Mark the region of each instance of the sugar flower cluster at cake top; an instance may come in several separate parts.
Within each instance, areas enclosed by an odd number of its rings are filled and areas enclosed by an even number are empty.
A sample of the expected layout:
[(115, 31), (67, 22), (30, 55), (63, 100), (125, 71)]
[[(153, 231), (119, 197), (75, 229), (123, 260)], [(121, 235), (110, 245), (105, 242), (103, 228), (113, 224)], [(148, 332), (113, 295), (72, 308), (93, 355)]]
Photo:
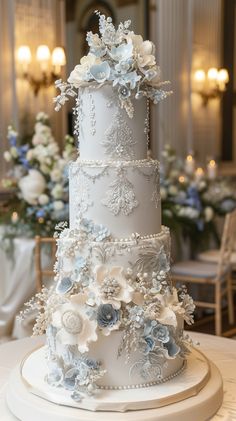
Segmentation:
[(56, 81), (56, 86), (61, 90), (61, 94), (54, 99), (57, 111), (67, 101), (69, 96), (75, 96), (74, 90), (92, 83), (100, 87), (105, 83), (110, 83), (117, 91), (120, 101), (121, 107), (126, 109), (130, 117), (132, 117), (132, 103), (131, 98), (139, 99), (145, 97), (156, 103), (168, 96), (172, 92), (163, 90), (163, 86), (169, 83), (168, 81), (161, 82), (160, 75), (160, 67), (157, 65), (155, 57), (155, 45), (149, 40), (144, 41), (141, 35), (137, 35), (129, 29), (131, 22), (130, 20), (120, 23), (117, 30), (113, 24), (111, 17), (106, 17), (98, 12), (94, 12), (99, 16), (99, 30), (100, 34), (95, 34), (91, 32), (87, 32), (87, 40), (89, 48), (88, 54), (81, 58), (80, 62), (71, 73), (68, 79), (68, 83), (65, 83), (60, 80)]

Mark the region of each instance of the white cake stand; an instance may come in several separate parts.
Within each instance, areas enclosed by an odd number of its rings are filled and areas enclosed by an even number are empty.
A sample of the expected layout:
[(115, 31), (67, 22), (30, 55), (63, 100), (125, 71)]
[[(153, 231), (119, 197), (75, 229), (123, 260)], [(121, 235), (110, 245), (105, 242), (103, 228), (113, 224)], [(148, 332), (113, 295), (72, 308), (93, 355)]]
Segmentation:
[(181, 421), (185, 420), (198, 421), (205, 421), (211, 418), (221, 405), (223, 399), (222, 378), (216, 366), (211, 362), (198, 350), (193, 350), (188, 360), (186, 369), (176, 377), (165, 383), (147, 388), (128, 390), (100, 390), (95, 398), (86, 398), (77, 404), (70, 398), (70, 394), (59, 388), (53, 388), (46, 384), (44, 380), (47, 371), (47, 367), (43, 356), (44, 350), (41, 348), (27, 356), (21, 365), (16, 367), (12, 373), (7, 392), (7, 404), (13, 414), (22, 421), (66, 421), (169, 421)]

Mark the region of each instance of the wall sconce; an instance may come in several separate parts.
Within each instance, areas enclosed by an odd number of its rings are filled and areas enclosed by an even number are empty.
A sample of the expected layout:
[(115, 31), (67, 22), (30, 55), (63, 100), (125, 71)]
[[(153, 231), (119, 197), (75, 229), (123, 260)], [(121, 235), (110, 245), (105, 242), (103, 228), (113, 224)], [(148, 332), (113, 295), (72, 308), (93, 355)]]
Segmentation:
[(203, 105), (206, 106), (209, 100), (216, 98), (220, 98), (226, 89), (226, 85), (229, 81), (229, 76), (227, 70), (223, 68), (219, 70), (216, 68), (211, 68), (206, 72), (202, 69), (196, 70), (194, 74), (194, 79), (195, 91), (201, 96), (203, 101)]
[(61, 67), (66, 64), (66, 59), (64, 49), (61, 47), (55, 47), (51, 55), (48, 45), (38, 45), (36, 52), (36, 62), (40, 65), (41, 76), (38, 78), (33, 75), (29, 70), (30, 65), (32, 61), (32, 56), (31, 51), (29, 46), (25, 45), (19, 47), (17, 51), (17, 61), (21, 67), (22, 73), (23, 78), (28, 81), (30, 85), (33, 89), (35, 96), (36, 96), (41, 88), (47, 88), (53, 85), (55, 81), (61, 77)]

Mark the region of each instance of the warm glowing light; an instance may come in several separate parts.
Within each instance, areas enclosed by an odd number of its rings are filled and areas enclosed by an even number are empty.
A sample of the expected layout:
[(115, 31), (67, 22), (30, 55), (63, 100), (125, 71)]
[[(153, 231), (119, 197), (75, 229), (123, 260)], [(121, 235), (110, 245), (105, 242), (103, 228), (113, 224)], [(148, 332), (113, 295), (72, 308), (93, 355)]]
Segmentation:
[(202, 168), (200, 167), (199, 166), (196, 170), (196, 174), (201, 175), (203, 175), (204, 172)]
[(31, 51), (29, 47), (30, 46), (22, 45), (24, 46), (20, 46), (17, 51), (17, 59), (19, 63), (24, 64), (28, 64), (30, 63), (32, 58)]
[(194, 79), (198, 82), (204, 82), (206, 78), (206, 75), (204, 70), (202, 69), (197, 70), (194, 74)]
[(218, 77), (218, 72), (217, 68), (210, 68), (207, 73), (207, 75), (208, 79), (212, 81), (216, 81)]
[(179, 180), (180, 183), (184, 183), (185, 181), (185, 177), (184, 176), (180, 176), (178, 180)]
[(17, 223), (19, 219), (18, 214), (16, 211), (14, 211), (11, 216), (11, 219), (12, 223)]
[(193, 159), (192, 155), (188, 155), (186, 158), (186, 159), (188, 162), (192, 162), (193, 160)]
[(48, 65), (48, 61), (49, 61), (51, 56), (49, 48), (47, 45), (39, 45), (36, 51), (36, 58), (37, 60), (40, 64), (42, 71), (46, 71)]
[(229, 75), (227, 70), (225, 69), (221, 69), (218, 71), (217, 80), (220, 82), (228, 83), (229, 79)]
[(42, 224), (44, 223), (44, 218), (40, 217), (39, 216), (38, 221), (41, 225)]
[(216, 164), (215, 160), (210, 160), (209, 163), (210, 168), (211, 167), (215, 167), (216, 165)]
[(55, 47), (52, 53), (52, 63), (54, 67), (54, 72), (59, 75), (61, 71), (61, 66), (64, 66), (66, 63), (66, 59), (64, 51), (65, 50), (61, 47)]
[(204, 170), (200, 167), (198, 167), (195, 172), (195, 178), (198, 182), (199, 181), (203, 178), (204, 174)]
[(227, 70), (223, 68), (219, 70), (217, 80), (220, 91), (225, 91), (226, 87), (226, 85), (229, 81), (229, 75)]
[(56, 66), (62, 66), (66, 64), (66, 59), (64, 49), (61, 47), (55, 47), (52, 53), (52, 64)]

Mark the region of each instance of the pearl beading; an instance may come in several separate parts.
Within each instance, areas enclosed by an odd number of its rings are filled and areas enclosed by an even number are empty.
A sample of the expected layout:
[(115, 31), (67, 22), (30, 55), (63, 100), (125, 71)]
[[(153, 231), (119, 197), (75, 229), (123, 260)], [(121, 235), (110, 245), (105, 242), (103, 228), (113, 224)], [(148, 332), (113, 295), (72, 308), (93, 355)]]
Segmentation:
[[(103, 244), (115, 244), (128, 243), (135, 246), (139, 241), (143, 241), (147, 240), (148, 241), (152, 239), (160, 239), (165, 236), (169, 235), (170, 231), (168, 227), (164, 226), (162, 226), (160, 232), (155, 234), (143, 235), (142, 236), (137, 233), (133, 233), (130, 237), (124, 238), (115, 238), (108, 241), (107, 240), (100, 242)], [(74, 229), (72, 229), (66, 228), (62, 233), (59, 239), (63, 240), (67, 239), (70, 240), (75, 240)], [(71, 237), (64, 237), (63, 234), (65, 231), (69, 233), (71, 232), (74, 235)], [(80, 244), (88, 242), (80, 240), (78, 241)], [(95, 241), (91, 241), (91, 244), (97, 244), (99, 243)]]
[(159, 170), (159, 162), (160, 161), (151, 159), (135, 160), (120, 161), (104, 160), (85, 160), (78, 159), (70, 164), (73, 168), (73, 166), (83, 166), (83, 165), (91, 167), (98, 167), (96, 166), (107, 167), (109, 166), (114, 167), (136, 167), (134, 166), (141, 167), (157, 167)]
[(185, 370), (187, 365), (187, 361), (185, 360), (184, 359), (183, 365), (178, 371), (166, 377), (159, 380), (150, 382), (137, 384), (124, 386), (108, 386), (110, 385), (102, 386), (98, 386), (98, 389), (107, 390), (122, 390), (137, 389), (146, 388), (158, 385), (158, 384), (162, 384), (170, 380), (171, 380), (179, 375)]

